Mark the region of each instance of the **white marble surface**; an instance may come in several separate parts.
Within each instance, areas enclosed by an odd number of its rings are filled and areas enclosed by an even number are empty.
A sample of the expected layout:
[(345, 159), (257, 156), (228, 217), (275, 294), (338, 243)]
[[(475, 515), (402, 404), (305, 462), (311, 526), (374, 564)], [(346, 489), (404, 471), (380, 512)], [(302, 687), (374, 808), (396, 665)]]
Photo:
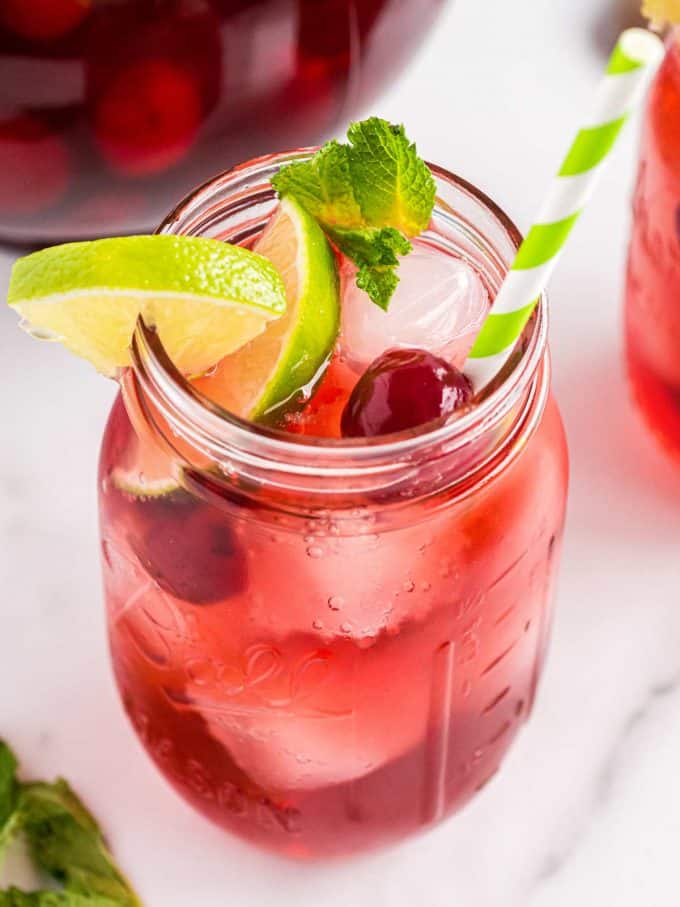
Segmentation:
[[(620, 302), (635, 141), (632, 128), (572, 241), (552, 291), (555, 383), (569, 433), (573, 470), (569, 519), (553, 645), (536, 712), (500, 775), (460, 817), (397, 850), (351, 863), (307, 868), (274, 860), (231, 839), (204, 822), (170, 792), (134, 741), (113, 691), (105, 648), (96, 543), (95, 470), (98, 442), (114, 388), (57, 348), (40, 346), (18, 332), (10, 312), (0, 311), (1, 389), (0, 504), (0, 732), (16, 745), (27, 773), (62, 773), (74, 781), (105, 823), (117, 853), (150, 907), (188, 905), (364, 905), (448, 907), (571, 907), (575, 904), (664, 905), (677, 902), (677, 856), (680, 837), (680, 564), (680, 477), (656, 450), (628, 402), (621, 363)], [(374, 110), (405, 122), (427, 156), (459, 171), (485, 189), (526, 226), (603, 64), (602, 34), (623, 0), (458, 0), (415, 65)], [(0, 270), (4, 279), (13, 256), (0, 251)]]

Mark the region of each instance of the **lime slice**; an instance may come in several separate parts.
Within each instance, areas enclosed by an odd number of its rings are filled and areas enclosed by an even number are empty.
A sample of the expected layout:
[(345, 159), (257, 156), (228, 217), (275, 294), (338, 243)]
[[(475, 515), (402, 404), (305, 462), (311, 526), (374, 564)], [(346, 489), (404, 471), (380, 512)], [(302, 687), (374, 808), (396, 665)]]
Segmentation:
[(154, 324), (171, 359), (180, 370), (189, 375), (200, 374), (262, 332), (267, 324), (285, 311), (285, 289), (278, 271), (265, 258), (248, 250), (211, 239), (160, 235), (117, 238), (54, 246), (19, 259), (13, 268), (7, 300), (21, 315), (29, 331), (40, 338), (60, 340), (68, 349), (91, 362), (101, 372), (109, 375), (130, 362), (129, 348), (137, 317), (142, 314), (148, 324)]
[(163, 497), (179, 489), (180, 468), (178, 463), (162, 450), (150, 439), (142, 439), (134, 432), (126, 454), (125, 462), (114, 468), (111, 474), (111, 482), (119, 491), (139, 499), (151, 499)]
[(340, 313), (339, 284), (334, 254), (323, 232), (314, 218), (292, 199), (285, 199), (255, 246), (255, 251), (271, 261), (283, 278), (288, 303), (285, 315), (235, 353), (224, 358), (211, 374), (198, 380), (195, 385), (206, 395), (236, 414), (252, 419), (259, 419), (296, 401), (300, 390), (308, 387), (322, 376), (338, 332)]
[(126, 470), (118, 467), (111, 473), (111, 480), (116, 488), (120, 491), (135, 498), (146, 500), (164, 497), (176, 491), (180, 488), (179, 482), (168, 476), (159, 476), (156, 480), (137, 470)]

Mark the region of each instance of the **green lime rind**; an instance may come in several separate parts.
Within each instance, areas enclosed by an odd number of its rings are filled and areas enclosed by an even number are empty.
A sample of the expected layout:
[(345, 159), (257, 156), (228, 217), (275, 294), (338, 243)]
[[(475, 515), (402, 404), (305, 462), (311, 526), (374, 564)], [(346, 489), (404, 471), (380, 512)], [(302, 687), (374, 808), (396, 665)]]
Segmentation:
[(181, 486), (179, 482), (171, 476), (145, 481), (140, 480), (138, 473), (120, 468), (114, 470), (111, 475), (111, 482), (117, 490), (137, 499), (146, 500), (165, 498), (179, 490)]
[(297, 266), (299, 284), (295, 312), (291, 314), (290, 327), (283, 341), (281, 353), (270, 377), (249, 416), (253, 420), (267, 418), (283, 408), (322, 375), (335, 343), (340, 325), (340, 291), (338, 271), (334, 253), (322, 229), (314, 217), (293, 199), (288, 198), (281, 203), (295, 225), (298, 243)]
[(136, 295), (167, 293), (247, 305), (277, 316), (285, 311), (285, 294), (280, 276), (270, 262), (254, 252), (213, 239), (168, 235), (152, 235), (106, 239), (53, 246), (20, 258), (13, 266), (8, 294), (8, 303), (14, 307), (26, 302), (96, 289), (108, 293), (130, 291)]
[(38, 338), (60, 340), (71, 352), (91, 362), (102, 374), (115, 375), (117, 370), (130, 364), (130, 344), (139, 315), (156, 328), (168, 354), (178, 368), (187, 375), (198, 375), (260, 334), (269, 322), (280, 318), (286, 309), (286, 289), (280, 274), (267, 259), (251, 251), (211, 239), (164, 235), (117, 238), (52, 247), (20, 259), (13, 268), (7, 302), (17, 310), (31, 333)]

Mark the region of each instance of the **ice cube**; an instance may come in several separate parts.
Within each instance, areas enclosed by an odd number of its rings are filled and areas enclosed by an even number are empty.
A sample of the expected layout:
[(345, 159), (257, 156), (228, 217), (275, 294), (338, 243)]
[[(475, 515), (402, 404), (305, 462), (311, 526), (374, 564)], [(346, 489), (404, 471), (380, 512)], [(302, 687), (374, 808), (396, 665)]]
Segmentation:
[(348, 361), (362, 370), (387, 349), (413, 347), (424, 349), (443, 357), (459, 368), (463, 366), (489, 307), (489, 295), (480, 277), (471, 265), (422, 241), (414, 241), (412, 253), (402, 260), (399, 269), (400, 282), (387, 313), (371, 302), (365, 293), (356, 287), (353, 268), (348, 266), (343, 271), (342, 324), (342, 350)]
[(214, 736), (255, 783), (270, 791), (313, 790), (358, 779), (417, 748), (424, 737), (429, 714), (433, 667), (426, 654), (435, 650), (441, 629), (421, 624), (419, 631), (393, 638), (383, 634), (369, 650), (359, 650), (350, 642), (324, 648), (314, 645), (312, 639), (289, 640), (286, 648), (271, 649), (278, 657), (266, 654), (253, 682), (247, 676), (243, 690), (228, 694), (222, 689), (212, 703), (204, 687), (192, 686), (186, 693)]

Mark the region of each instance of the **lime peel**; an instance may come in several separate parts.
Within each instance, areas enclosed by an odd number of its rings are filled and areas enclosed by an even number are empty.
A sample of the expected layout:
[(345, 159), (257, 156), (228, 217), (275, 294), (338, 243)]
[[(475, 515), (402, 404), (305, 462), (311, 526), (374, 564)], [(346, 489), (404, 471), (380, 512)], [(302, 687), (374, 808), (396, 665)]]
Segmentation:
[(118, 468), (111, 472), (111, 482), (118, 491), (138, 499), (154, 499), (167, 496), (180, 489), (180, 482), (170, 476), (154, 479), (145, 479), (140, 475), (139, 470), (129, 470)]
[(334, 253), (319, 224), (297, 201), (287, 197), (282, 202), (254, 248), (270, 260), (281, 273), (287, 292), (288, 306), (286, 314), (234, 354), (224, 358), (214, 372), (196, 382), (198, 389), (230, 411), (254, 420), (271, 419), (296, 403), (304, 391), (314, 385), (322, 375), (332, 352), (339, 328), (340, 314), (339, 281)]
[(265, 258), (246, 249), (207, 238), (161, 235), (107, 239), (51, 247), (19, 259), (13, 267), (7, 301), (19, 312), (34, 336), (58, 337), (67, 348), (91, 362), (99, 371), (110, 375), (130, 363), (129, 344), (139, 315), (156, 327), (171, 360), (185, 373), (198, 375), (263, 331), (268, 322), (281, 316), (286, 308), (285, 286), (276, 269)]

